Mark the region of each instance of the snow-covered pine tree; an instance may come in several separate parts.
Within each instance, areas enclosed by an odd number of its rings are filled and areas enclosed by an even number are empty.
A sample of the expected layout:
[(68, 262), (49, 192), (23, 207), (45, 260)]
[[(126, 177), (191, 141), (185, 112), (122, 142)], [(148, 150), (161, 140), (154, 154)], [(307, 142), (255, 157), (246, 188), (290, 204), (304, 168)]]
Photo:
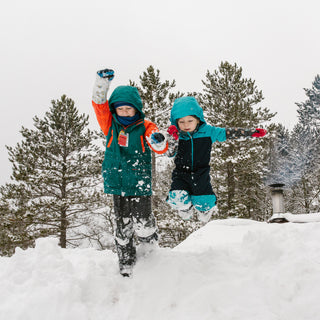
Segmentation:
[(280, 124), (277, 125), (271, 125), (269, 130), (275, 134), (270, 141), (269, 145), (268, 170), (266, 177), (266, 183), (267, 185), (279, 183), (282, 183), (288, 186), (291, 184), (291, 180), (294, 179), (293, 174), (294, 174), (292, 164), (290, 160), (289, 154), (290, 150), (290, 134), (289, 130)]
[(302, 125), (298, 124), (293, 128), (291, 133), (289, 155), (288, 157), (291, 170), (290, 180), (288, 184), (290, 188), (287, 202), (287, 210), (293, 213), (303, 213), (318, 212), (320, 208), (319, 204), (320, 200), (320, 175), (319, 168), (316, 164), (319, 156), (316, 152), (317, 148), (314, 144), (315, 138), (311, 132)]
[[(273, 213), (271, 197), (271, 190), (269, 186), (272, 184), (286, 184), (285, 190), (287, 193), (289, 181), (293, 174), (289, 159), (290, 139), (290, 131), (280, 124), (271, 124), (267, 127), (268, 133), (267, 138), (267, 145), (265, 146), (266, 156), (265, 180), (264, 182), (266, 187), (265, 200), (261, 203), (259, 212), (256, 212), (254, 217), (256, 220), (265, 221), (271, 217)], [(285, 202), (288, 197), (285, 195)]]
[(295, 103), (298, 107), (298, 123), (293, 129), (290, 141), (290, 157), (295, 175), (292, 185), (292, 193), (290, 197), (289, 208), (292, 212), (318, 212), (320, 209), (320, 77), (318, 74), (313, 82), (311, 89), (304, 89), (307, 97), (307, 101), (300, 103)]
[[(259, 204), (265, 200), (265, 186), (263, 182), (263, 177), (266, 165), (266, 151), (267, 139), (249, 139), (243, 142), (230, 140), (217, 145), (213, 148), (211, 165), (214, 189), (217, 193), (219, 213), (222, 216), (230, 216), (250, 217), (260, 209)], [(204, 109), (206, 118), (209, 124), (221, 127), (231, 127), (250, 128), (263, 127), (275, 116), (266, 108), (262, 108), (257, 106), (263, 99), (262, 91), (258, 90), (254, 80), (242, 78), (242, 68), (223, 61), (217, 70), (212, 73), (207, 71), (206, 78), (203, 82), (204, 88), (204, 93), (200, 95), (201, 104)]]
[[(157, 124), (160, 130), (165, 132), (170, 124), (170, 111), (174, 100), (182, 94), (178, 93), (171, 93), (172, 89), (176, 86), (175, 79), (171, 83), (169, 80), (161, 81), (159, 69), (155, 70), (151, 64), (139, 78), (140, 80), (140, 85), (135, 83), (134, 81), (129, 80), (129, 84), (136, 87), (140, 94), (143, 104), (143, 108), (146, 118)], [(157, 178), (155, 155), (153, 153), (152, 165), (153, 187), (156, 188)]]
[(300, 131), (301, 135), (307, 136), (304, 138), (308, 140), (308, 151), (310, 160), (309, 167), (312, 168), (312, 171), (319, 169), (320, 165), (320, 100), (320, 77), (318, 74), (313, 82), (311, 89), (304, 89), (307, 96), (307, 100), (302, 103), (295, 103), (298, 107), (298, 127), (301, 127)]
[(0, 201), (0, 255), (5, 255), (10, 256), (15, 252), (15, 248), (18, 247), (25, 249), (33, 245), (35, 239), (41, 236), (41, 232), (34, 231), (32, 217), (26, 210), (26, 202), (29, 196), (23, 186), (12, 184), (8, 184), (5, 186), (0, 186), (0, 192), (1, 196)]
[[(171, 208), (167, 205), (165, 201), (171, 182), (171, 174), (173, 167), (173, 161), (165, 156), (157, 155), (153, 154), (152, 174), (153, 176), (153, 211), (157, 219), (160, 235), (160, 244), (164, 246), (175, 246), (187, 237), (196, 227), (191, 222), (187, 225), (173, 213)], [(161, 81), (160, 72), (150, 65), (139, 78), (141, 84), (137, 84), (133, 81), (129, 81), (130, 85), (137, 87), (142, 99), (146, 118), (157, 124), (160, 130), (165, 133), (170, 124), (170, 114), (171, 108), (175, 99), (183, 95), (179, 92), (172, 92), (176, 85), (175, 80), (170, 82), (169, 80)]]
[(312, 89), (304, 89), (307, 99), (305, 102), (295, 104), (298, 106), (298, 120), (299, 124), (306, 128), (308, 130), (320, 131), (320, 77), (318, 74), (312, 84)]
[[(85, 238), (90, 241), (96, 240), (101, 243), (103, 235), (97, 231), (96, 226), (100, 225), (100, 220), (107, 224), (107, 220), (99, 219), (99, 214), (106, 215), (108, 210), (102, 189), (101, 170), (101, 162), (103, 158), (102, 149), (95, 144), (98, 134), (88, 129), (88, 117), (84, 114), (79, 115), (73, 100), (63, 95), (60, 100), (52, 100), (52, 106), (43, 119), (34, 116), (34, 129), (22, 128), (21, 132), (23, 140), (14, 147), (7, 147), (9, 154), (9, 159), (13, 165), (12, 179), (15, 183), (5, 185), (1, 190), (3, 203), (8, 204), (7, 213), (14, 220), (21, 221), (29, 230), (24, 230), (29, 235), (28, 239), (33, 239), (39, 236), (57, 236), (60, 240), (60, 246), (64, 248), (68, 245), (76, 245)], [(104, 230), (111, 231), (109, 224)], [(12, 192), (16, 189), (21, 192)], [(109, 237), (107, 232), (104, 237)]]

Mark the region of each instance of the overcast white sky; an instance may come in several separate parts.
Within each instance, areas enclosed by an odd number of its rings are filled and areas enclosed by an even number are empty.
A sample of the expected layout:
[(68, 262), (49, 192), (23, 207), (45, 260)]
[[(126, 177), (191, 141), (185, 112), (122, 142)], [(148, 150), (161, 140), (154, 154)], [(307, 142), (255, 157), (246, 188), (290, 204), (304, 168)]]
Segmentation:
[(320, 41), (319, 22), (320, 2), (316, 0), (297, 1), (293, 0), (223, 0), (164, 0), (160, 1), (142, 0), (92, 0), (88, 1), (78, 0), (10, 0), (2, 4), (0, 15), (0, 43), (1, 47), (0, 90), (1, 107), (0, 128), (0, 159), (1, 169), (0, 184), (7, 182), (11, 173), (11, 166), (5, 145), (13, 146), (22, 139), (19, 131), (22, 126), (32, 128), (34, 115), (42, 117), (51, 105), (51, 100), (60, 98), (63, 93), (75, 101), (81, 113), (89, 114), (92, 128), (98, 128), (91, 105), (91, 93), (96, 70), (105, 67), (113, 68), (116, 73), (112, 88), (118, 85), (127, 84), (129, 79), (138, 81), (138, 77), (150, 64), (161, 71), (162, 80), (176, 80), (178, 91), (201, 91), (206, 71), (216, 70), (222, 61), (236, 63), (243, 68), (243, 76), (255, 80), (258, 89), (262, 90), (265, 98), (263, 105), (278, 113), (276, 120), (291, 129), (296, 121), (296, 102), (303, 102), (306, 98), (303, 88), (310, 88), (316, 75), (320, 73)]

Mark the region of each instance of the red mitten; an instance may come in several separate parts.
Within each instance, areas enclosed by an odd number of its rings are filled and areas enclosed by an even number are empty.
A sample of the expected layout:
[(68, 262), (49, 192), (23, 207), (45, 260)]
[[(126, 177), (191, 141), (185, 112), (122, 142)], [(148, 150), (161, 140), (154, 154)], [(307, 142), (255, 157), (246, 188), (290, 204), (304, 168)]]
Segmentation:
[(262, 137), (266, 135), (267, 131), (267, 130), (261, 128), (257, 128), (256, 130), (252, 135), (252, 137)]
[(171, 125), (167, 130), (168, 134), (172, 136), (175, 140), (178, 140), (179, 139), (178, 130), (176, 126), (175, 125)]

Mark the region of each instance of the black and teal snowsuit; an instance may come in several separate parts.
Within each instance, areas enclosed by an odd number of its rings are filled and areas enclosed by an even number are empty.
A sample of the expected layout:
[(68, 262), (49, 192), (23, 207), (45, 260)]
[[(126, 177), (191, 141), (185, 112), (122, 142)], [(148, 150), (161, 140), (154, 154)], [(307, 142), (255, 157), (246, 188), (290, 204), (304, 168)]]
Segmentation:
[(176, 166), (172, 174), (172, 182), (167, 201), (174, 208), (180, 210), (188, 209), (192, 204), (198, 211), (208, 211), (216, 205), (216, 197), (211, 185), (210, 178), (210, 168), (209, 163), (212, 144), (217, 141), (221, 142), (227, 140), (226, 129), (212, 126), (207, 124), (204, 118), (203, 111), (194, 97), (183, 97), (175, 100), (171, 113), (171, 123), (177, 127), (177, 119), (187, 116), (196, 116), (201, 122), (193, 133), (179, 131), (179, 140), (177, 152), (174, 162)]
[(200, 121), (198, 127), (192, 132), (184, 132), (179, 129), (179, 139), (177, 151), (175, 157), (175, 168), (172, 174), (172, 182), (167, 201), (175, 210), (188, 211), (193, 205), (199, 212), (206, 212), (213, 208), (216, 204), (216, 197), (212, 189), (210, 181), (210, 168), (209, 166), (212, 143), (225, 141), (227, 139), (236, 139), (257, 137), (265, 135), (266, 131), (261, 129), (225, 128), (215, 127), (207, 124), (204, 118), (203, 111), (197, 101), (194, 97), (182, 97), (175, 100), (174, 104), (171, 111), (171, 124), (178, 128), (177, 120), (187, 116), (196, 116)]

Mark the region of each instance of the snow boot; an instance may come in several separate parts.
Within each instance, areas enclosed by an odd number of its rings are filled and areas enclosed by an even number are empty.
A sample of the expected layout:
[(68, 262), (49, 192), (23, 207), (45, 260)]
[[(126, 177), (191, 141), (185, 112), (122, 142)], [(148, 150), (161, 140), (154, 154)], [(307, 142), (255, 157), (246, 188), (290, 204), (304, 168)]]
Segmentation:
[(129, 276), (132, 274), (132, 270), (135, 264), (136, 260), (136, 249), (133, 242), (133, 241), (132, 237), (127, 244), (122, 245), (119, 243), (119, 239), (115, 241), (119, 260), (119, 265), (120, 273), (124, 276)]
[(193, 206), (190, 206), (188, 209), (178, 210), (177, 214), (184, 220), (187, 221), (191, 219), (193, 215)]
[(120, 268), (120, 274), (124, 277), (131, 277), (132, 275), (133, 265), (121, 265)]
[(214, 215), (217, 211), (217, 207), (216, 206), (210, 209), (211, 210), (203, 211), (197, 211), (198, 219), (202, 222), (206, 224), (211, 218), (213, 213)]

